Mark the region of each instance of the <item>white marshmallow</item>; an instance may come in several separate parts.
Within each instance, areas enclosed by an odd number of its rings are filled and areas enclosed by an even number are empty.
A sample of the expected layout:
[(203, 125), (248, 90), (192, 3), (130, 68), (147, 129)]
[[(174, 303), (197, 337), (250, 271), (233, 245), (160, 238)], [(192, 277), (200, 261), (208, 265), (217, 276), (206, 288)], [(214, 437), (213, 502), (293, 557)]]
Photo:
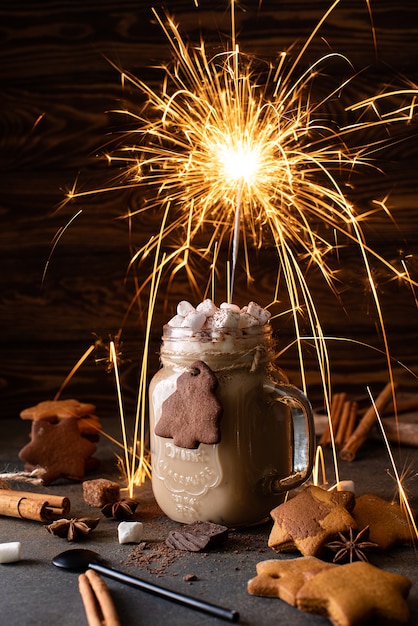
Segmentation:
[(240, 313), (240, 307), (237, 305), (230, 303), (224, 302), (222, 302), (219, 308), (223, 310), (226, 310)]
[(184, 320), (184, 317), (180, 315), (176, 315), (167, 322), (168, 326), (172, 327), (179, 328), (181, 327)]
[(214, 313), (218, 310), (216, 306), (213, 302), (213, 301), (209, 299), (205, 299), (205, 300), (198, 304), (196, 308), (196, 311), (203, 313), (208, 317), (213, 316)]
[(260, 326), (259, 322), (256, 318), (251, 315), (247, 313), (242, 313), (241, 312), (239, 321), (238, 328), (247, 328), (253, 326)]
[(240, 318), (239, 312), (223, 309), (216, 312), (213, 317), (213, 328), (218, 329), (223, 328), (232, 329), (236, 329), (238, 326)]
[(184, 317), (188, 314), (194, 312), (196, 310), (190, 302), (186, 301), (180, 301), (177, 306), (177, 314), (180, 315)]
[(349, 491), (353, 493), (355, 493), (355, 486), (353, 481), (351, 480), (342, 480), (344, 481), (339, 481), (337, 484), (337, 491)]
[(187, 314), (184, 319), (181, 325), (183, 327), (190, 328), (194, 332), (198, 330), (201, 330), (204, 325), (206, 321), (206, 316), (204, 313), (200, 313), (195, 310)]
[(210, 316), (206, 318), (206, 321), (204, 325), (203, 329), (208, 330), (214, 329), (213, 328), (213, 316)]
[(271, 316), (271, 313), (256, 303), (252, 301), (247, 306), (246, 312), (251, 315), (259, 321), (260, 325), (263, 325), (267, 323)]
[(21, 542), (9, 542), (0, 544), (0, 563), (10, 563), (15, 562), (20, 560), (21, 556)]
[(118, 539), (120, 544), (133, 543), (139, 543), (142, 537), (143, 533), (143, 524), (140, 522), (121, 521), (118, 526)]

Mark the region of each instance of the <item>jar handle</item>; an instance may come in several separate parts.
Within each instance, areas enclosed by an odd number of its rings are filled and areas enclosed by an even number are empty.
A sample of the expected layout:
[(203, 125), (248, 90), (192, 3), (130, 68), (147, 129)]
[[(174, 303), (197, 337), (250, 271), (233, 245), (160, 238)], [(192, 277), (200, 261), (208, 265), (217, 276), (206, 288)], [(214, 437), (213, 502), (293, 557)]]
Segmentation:
[(290, 474), (286, 477), (271, 476), (268, 480), (268, 486), (264, 478), (264, 486), (271, 493), (280, 493), (298, 487), (306, 481), (312, 472), (315, 452), (315, 433), (312, 407), (306, 395), (299, 389), (290, 383), (266, 381), (263, 386), (265, 392), (273, 396), (273, 400), (285, 404), (289, 407), (292, 424), (292, 443), (293, 447), (292, 462), (292, 468)]

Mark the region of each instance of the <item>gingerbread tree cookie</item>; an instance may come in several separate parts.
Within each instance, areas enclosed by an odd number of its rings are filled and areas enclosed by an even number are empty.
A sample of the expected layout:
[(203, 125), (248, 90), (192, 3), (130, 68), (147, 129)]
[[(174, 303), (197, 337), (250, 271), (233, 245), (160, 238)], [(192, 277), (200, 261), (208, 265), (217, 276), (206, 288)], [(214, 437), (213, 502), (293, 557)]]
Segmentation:
[(211, 444), (219, 443), (221, 438), (220, 423), (222, 412), (222, 407), (215, 393), (218, 383), (216, 376), (208, 366), (202, 361), (195, 361), (188, 370), (178, 377), (176, 391), (165, 400), (162, 406), (162, 414), (155, 428), (155, 434), (161, 437), (172, 438), (175, 445), (185, 448), (197, 448), (200, 443)]

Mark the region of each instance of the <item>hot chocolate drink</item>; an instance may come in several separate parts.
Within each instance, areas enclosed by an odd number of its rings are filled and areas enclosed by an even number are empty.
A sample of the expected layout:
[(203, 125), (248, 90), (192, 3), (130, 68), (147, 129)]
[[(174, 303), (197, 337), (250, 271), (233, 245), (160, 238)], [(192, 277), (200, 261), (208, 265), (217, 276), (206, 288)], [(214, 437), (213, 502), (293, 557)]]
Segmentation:
[[(180, 313), (164, 327), (160, 357), (163, 367), (154, 377), (150, 386), (150, 416), (153, 489), (158, 504), (169, 517), (180, 522), (209, 521), (234, 527), (256, 524), (268, 519), (269, 512), (283, 500), (286, 491), (304, 482), (311, 472), (314, 447), (312, 410), (303, 392), (288, 383), (283, 372), (274, 366), (274, 345), (268, 313), (253, 303), (241, 310), (229, 304), (218, 309), (208, 300), (194, 310), (181, 303), (178, 309)], [(202, 369), (207, 367), (217, 382), (214, 388), (196, 387), (202, 374)], [(198, 435), (178, 441), (179, 434), (188, 424)], [(220, 406), (219, 423), (204, 409)], [(165, 427), (164, 436), (159, 436), (158, 424), (163, 418)], [(195, 414), (205, 421), (205, 429), (196, 423)], [(172, 418), (172, 429), (166, 429)], [(176, 402), (173, 394), (181, 394)], [(201, 316), (202, 307), (208, 314)], [(207, 424), (214, 428), (208, 431)]]

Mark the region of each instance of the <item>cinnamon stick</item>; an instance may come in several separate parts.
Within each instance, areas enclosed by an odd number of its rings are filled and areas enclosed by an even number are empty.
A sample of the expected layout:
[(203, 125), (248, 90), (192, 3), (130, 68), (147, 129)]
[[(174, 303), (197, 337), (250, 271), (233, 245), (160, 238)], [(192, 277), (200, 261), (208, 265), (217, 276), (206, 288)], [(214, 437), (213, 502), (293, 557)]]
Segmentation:
[[(344, 392), (334, 394), (331, 404), (330, 413), (330, 419), (333, 431), (334, 432), (336, 431), (340, 419), (342, 408), (346, 399), (346, 395)], [(329, 445), (331, 441), (331, 434), (330, 425), (329, 423), (325, 430), (320, 439), (319, 445), (324, 446)]]
[(51, 513), (48, 511), (47, 502), (43, 501), (40, 499), (30, 499), (23, 495), (19, 492), (11, 490), (0, 490), (0, 515), (3, 515), (11, 517), (27, 519), (44, 522), (51, 522)]
[(0, 489), (0, 515), (4, 515), (49, 522), (55, 517), (64, 517), (68, 515), (70, 511), (70, 501), (67, 497), (50, 494), (44, 494), (33, 492), (18, 491), (10, 489)]
[(378, 396), (373, 405), (369, 407), (356, 428), (340, 452), (341, 459), (352, 462), (355, 458), (356, 454), (367, 438), (370, 431), (376, 420), (378, 414), (382, 412), (393, 397), (394, 389), (392, 384), (388, 383)]
[(85, 574), (81, 574), (78, 579), (79, 586), (79, 590), (85, 610), (88, 626), (103, 626), (100, 610), (99, 610), (95, 595), (90, 585), (87, 577)]
[(69, 514), (71, 506), (69, 498), (65, 496), (61, 496), (54, 494), (45, 494), (34, 492), (24, 492), (20, 491), (16, 493), (18, 493), (22, 496), (35, 500), (40, 500), (47, 503), (48, 508), (51, 509), (52, 513), (61, 516), (66, 516)]
[(88, 569), (85, 573), (79, 576), (79, 589), (85, 610), (88, 626), (120, 626), (120, 624), (116, 610), (108, 588), (103, 580), (98, 573), (93, 570)]
[(340, 421), (339, 419), (338, 429), (335, 436), (335, 441), (336, 445), (340, 446), (344, 443), (345, 439), (345, 433), (347, 428), (350, 415), (351, 405), (350, 401), (346, 400), (342, 407)]
[(351, 436), (354, 431), (356, 425), (358, 412), (358, 403), (355, 401), (351, 402), (349, 418), (346, 430), (345, 430), (343, 443), (345, 444)]

